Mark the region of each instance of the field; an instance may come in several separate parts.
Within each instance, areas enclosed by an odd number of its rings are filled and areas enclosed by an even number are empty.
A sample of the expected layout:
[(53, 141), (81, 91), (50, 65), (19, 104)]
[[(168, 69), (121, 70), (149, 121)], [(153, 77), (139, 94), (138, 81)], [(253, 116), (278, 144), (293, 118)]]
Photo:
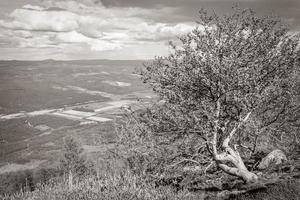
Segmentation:
[(126, 106), (137, 107), (141, 104), (137, 100), (147, 103), (154, 97), (150, 90), (143, 85), (138, 76), (134, 74), (135, 68), (142, 66), (143, 61), (113, 61), (103, 60), (81, 61), (58, 61), (49, 60), (45, 61), (0, 61), (0, 68), (0, 145), (0, 174), (6, 172), (53, 165), (58, 161), (63, 140), (66, 135), (73, 135), (79, 138), (88, 153), (98, 153), (103, 151), (103, 142), (107, 145), (113, 140), (113, 126), (114, 120), (121, 116), (122, 112), (120, 108)]

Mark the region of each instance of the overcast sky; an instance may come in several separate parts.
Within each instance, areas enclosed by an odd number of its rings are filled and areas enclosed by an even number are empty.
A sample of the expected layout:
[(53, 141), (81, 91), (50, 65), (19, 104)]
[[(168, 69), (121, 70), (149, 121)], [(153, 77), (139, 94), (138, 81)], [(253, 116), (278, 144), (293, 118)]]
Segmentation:
[(202, 7), (213, 9), (219, 14), (229, 12), (234, 3), (239, 2), (241, 7), (251, 7), (261, 14), (272, 12), (282, 17), (286, 22), (290, 23), (293, 30), (300, 31), (300, 0), (184, 0), (0, 0), (0, 59), (36, 60), (49, 59), (69, 60), (74, 59), (150, 59), (158, 55), (166, 55), (168, 51), (167, 41), (172, 40), (178, 35), (186, 33), (194, 27), (197, 19), (197, 11)]

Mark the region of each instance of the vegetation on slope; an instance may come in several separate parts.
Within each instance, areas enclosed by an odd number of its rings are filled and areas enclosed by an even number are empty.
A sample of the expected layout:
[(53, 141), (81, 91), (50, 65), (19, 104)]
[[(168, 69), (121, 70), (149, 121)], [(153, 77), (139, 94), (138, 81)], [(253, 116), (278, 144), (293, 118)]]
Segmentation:
[(173, 46), (173, 52), (167, 57), (158, 57), (141, 71), (142, 80), (150, 85), (161, 100), (144, 110), (132, 111), (125, 116), (124, 123), (119, 124), (117, 130), (119, 138), (114, 155), (126, 164), (118, 172), (112, 169), (106, 171), (89, 164), (85, 158), (81, 147), (71, 138), (65, 139), (64, 158), (61, 163), (61, 174), (47, 183), (43, 183), (33, 188), (28, 186), (28, 178), (21, 187), (25, 191), (2, 198), (15, 200), (20, 199), (58, 199), (205, 199), (221, 198), (252, 199), (299, 199), (299, 169), (294, 169), (292, 159), (290, 166), (280, 166), (259, 172), (255, 167), (260, 158), (260, 151), (281, 147), (291, 159), (293, 154), (300, 155), (293, 150), (299, 148), (299, 68), (300, 62), (299, 35), (290, 33), (286, 27), (277, 19), (272, 17), (257, 17), (253, 11), (235, 9), (233, 14), (220, 17), (202, 10), (200, 14), (199, 27), (187, 35), (180, 37), (181, 46)]

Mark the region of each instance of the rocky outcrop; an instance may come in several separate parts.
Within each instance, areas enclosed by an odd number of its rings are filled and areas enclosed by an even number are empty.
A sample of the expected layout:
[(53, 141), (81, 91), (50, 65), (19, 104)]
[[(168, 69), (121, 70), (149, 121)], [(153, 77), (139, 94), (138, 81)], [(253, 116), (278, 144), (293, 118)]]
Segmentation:
[(287, 161), (287, 158), (284, 152), (278, 149), (271, 152), (265, 157), (262, 160), (257, 167), (257, 169), (262, 170), (269, 168), (269, 167), (279, 165)]

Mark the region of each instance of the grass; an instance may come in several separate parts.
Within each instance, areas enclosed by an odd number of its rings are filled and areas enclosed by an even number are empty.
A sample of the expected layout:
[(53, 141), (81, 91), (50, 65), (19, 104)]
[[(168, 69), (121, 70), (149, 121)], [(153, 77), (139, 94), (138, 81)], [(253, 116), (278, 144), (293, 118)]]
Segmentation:
[(257, 192), (250, 194), (241, 195), (237, 197), (231, 199), (240, 200), (300, 200), (300, 179), (296, 179), (285, 181), (269, 187), (265, 190)]
[[(190, 200), (219, 199), (216, 191), (207, 193), (203, 191), (191, 192), (186, 189), (178, 190), (169, 186), (158, 186), (144, 177), (133, 174), (130, 172), (123, 169), (123, 171), (116, 171), (112, 166), (109, 168), (103, 167), (102, 171), (95, 176), (90, 175), (79, 180), (75, 180), (71, 189), (69, 186), (66, 177), (61, 176), (50, 180), (47, 184), (38, 184), (33, 191), (26, 190), (15, 193), (11, 195), (1, 196), (0, 194), (0, 200)], [(249, 194), (245, 194), (229, 198), (233, 200), (299, 200), (300, 194), (300, 179), (290, 179), (275, 184), (264, 190), (259, 190)]]
[(129, 173), (112, 175), (103, 176), (97, 179), (93, 177), (87, 177), (83, 180), (73, 185), (70, 189), (66, 181), (58, 182), (53, 182), (47, 185), (39, 185), (35, 191), (31, 192), (22, 191), (10, 196), (0, 196), (0, 199), (7, 200), (41, 200), (39, 199), (48, 200), (78, 200), (76, 199), (85, 200), (131, 200), (161, 200), (159, 199), (168, 200), (189, 200), (204, 199), (203, 194), (194, 194), (184, 190), (177, 192), (173, 189), (169, 187), (163, 187), (157, 188), (152, 184), (147, 182), (141, 177), (135, 176)]

